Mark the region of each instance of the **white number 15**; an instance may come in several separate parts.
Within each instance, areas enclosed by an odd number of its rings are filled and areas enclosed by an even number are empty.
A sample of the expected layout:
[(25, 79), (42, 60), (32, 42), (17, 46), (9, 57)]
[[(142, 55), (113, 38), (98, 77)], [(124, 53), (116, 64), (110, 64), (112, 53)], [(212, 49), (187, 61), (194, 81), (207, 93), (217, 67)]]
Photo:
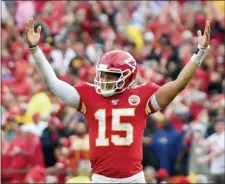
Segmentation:
[[(118, 135), (112, 135), (111, 137), (111, 141), (114, 145), (118, 146), (131, 145), (133, 142), (133, 128), (132, 124), (128, 123), (124, 123), (120, 122), (120, 117), (123, 116), (134, 116), (135, 114), (135, 109), (133, 108), (128, 108), (126, 109), (112, 109), (112, 130), (115, 131), (125, 131), (126, 133), (126, 137), (121, 137)], [(100, 109), (95, 113), (95, 117), (98, 121), (98, 137), (96, 140), (96, 146), (109, 146), (109, 138), (106, 138), (106, 109)]]

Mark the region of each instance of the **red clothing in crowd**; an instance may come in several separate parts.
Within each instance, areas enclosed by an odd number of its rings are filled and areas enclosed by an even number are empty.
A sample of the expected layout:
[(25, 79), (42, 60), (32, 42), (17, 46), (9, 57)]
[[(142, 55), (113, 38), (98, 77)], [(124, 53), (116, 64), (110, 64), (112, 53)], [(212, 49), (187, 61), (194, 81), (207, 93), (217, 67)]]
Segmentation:
[(34, 167), (29, 171), (24, 180), (24, 182), (35, 183), (39, 182), (41, 183), (45, 183), (46, 179), (46, 169), (38, 165)]
[[(21, 135), (17, 135), (13, 141), (12, 143), (13, 147), (17, 147), (22, 150), (17, 154), (11, 157), (11, 163), (9, 167), (10, 169), (14, 169), (23, 170), (31, 168), (35, 166), (36, 165), (38, 165), (42, 167), (45, 167), (44, 162), (44, 158), (41, 145), (40, 139), (36, 136), (32, 135), (28, 136)], [(12, 179), (15, 180), (23, 182), (21, 181), (23, 181), (25, 176), (26, 176), (26, 172), (22, 173), (16, 173), (12, 175)]]
[(179, 132), (181, 132), (184, 124), (184, 121), (180, 118), (174, 114), (172, 112), (170, 119), (170, 121), (173, 125), (175, 129)]
[(67, 175), (66, 173), (66, 169), (67, 169), (69, 165), (69, 161), (68, 158), (62, 157), (61, 159), (60, 157), (56, 164), (60, 165), (60, 166), (63, 170), (65, 173), (56, 173), (55, 175), (57, 178), (59, 183), (64, 183)]
[(42, 167), (45, 167), (44, 158), (43, 152), (42, 151), (42, 147), (41, 143), (40, 138), (34, 135), (31, 135), (29, 139), (32, 144), (29, 149), (31, 162), (33, 166), (38, 165)]
[(204, 69), (199, 68), (196, 72), (193, 80), (199, 80), (200, 82), (200, 90), (207, 93), (208, 91), (208, 86), (210, 82), (210, 73), (208, 71), (202, 70)]
[[(2, 142), (2, 149), (1, 164), (2, 170), (9, 169), (11, 168), (12, 160), (11, 155), (10, 157), (10, 153), (13, 149), (13, 144), (10, 142), (4, 142), (6, 141)], [(1, 176), (2, 181), (10, 180), (11, 179), (11, 175), (3, 172), (2, 171)]]
[(203, 108), (202, 104), (197, 103), (193, 101), (190, 106), (190, 109), (193, 115), (193, 118), (194, 120), (197, 119), (198, 116), (203, 109)]
[[(11, 162), (12, 160), (11, 169), (18, 170), (26, 169), (30, 168), (30, 157), (28, 149), (29, 151), (29, 146), (28, 141), (30, 141), (27, 137), (19, 135), (17, 136), (16, 136), (13, 142), (14, 147), (17, 147), (23, 151), (13, 156)], [(24, 173), (16, 173), (12, 175), (12, 179), (15, 180), (22, 182), (23, 181), (26, 174), (25, 175), (25, 171)]]

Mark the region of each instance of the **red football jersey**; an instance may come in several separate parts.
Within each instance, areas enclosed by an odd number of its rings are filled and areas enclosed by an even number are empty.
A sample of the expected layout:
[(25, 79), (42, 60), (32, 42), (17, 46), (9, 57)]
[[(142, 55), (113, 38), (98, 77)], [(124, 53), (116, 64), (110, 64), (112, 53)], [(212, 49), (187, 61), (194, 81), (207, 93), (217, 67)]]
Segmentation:
[(126, 91), (111, 97), (105, 97), (95, 92), (95, 86), (91, 84), (82, 82), (74, 86), (80, 95), (80, 104), (78, 111), (82, 112), (85, 116), (87, 121), (89, 130), (90, 152), (90, 156), (93, 172), (93, 173), (114, 178), (124, 178), (129, 177), (142, 171), (142, 140), (147, 118), (149, 114), (153, 113), (154, 109), (148, 104), (150, 98), (160, 86), (152, 83), (148, 83)]

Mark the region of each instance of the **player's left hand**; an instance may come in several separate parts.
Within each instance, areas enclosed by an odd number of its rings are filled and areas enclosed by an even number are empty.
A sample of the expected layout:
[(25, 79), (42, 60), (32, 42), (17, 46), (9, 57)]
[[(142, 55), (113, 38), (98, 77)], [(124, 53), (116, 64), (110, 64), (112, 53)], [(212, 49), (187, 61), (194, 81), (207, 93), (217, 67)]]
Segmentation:
[(207, 20), (205, 26), (204, 34), (202, 36), (201, 30), (198, 30), (198, 45), (199, 43), (202, 47), (207, 48), (209, 44), (211, 30), (210, 26), (210, 22), (211, 21)]

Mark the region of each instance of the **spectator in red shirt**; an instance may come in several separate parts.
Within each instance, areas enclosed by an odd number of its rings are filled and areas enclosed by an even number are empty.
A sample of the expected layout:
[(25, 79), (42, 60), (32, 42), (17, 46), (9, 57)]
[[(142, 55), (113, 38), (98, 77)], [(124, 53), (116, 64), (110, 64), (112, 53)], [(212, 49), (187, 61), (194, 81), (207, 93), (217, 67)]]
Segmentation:
[(29, 183), (45, 183), (46, 181), (46, 169), (42, 167), (37, 165), (37, 166), (34, 167), (29, 171), (24, 180), (24, 182)]

